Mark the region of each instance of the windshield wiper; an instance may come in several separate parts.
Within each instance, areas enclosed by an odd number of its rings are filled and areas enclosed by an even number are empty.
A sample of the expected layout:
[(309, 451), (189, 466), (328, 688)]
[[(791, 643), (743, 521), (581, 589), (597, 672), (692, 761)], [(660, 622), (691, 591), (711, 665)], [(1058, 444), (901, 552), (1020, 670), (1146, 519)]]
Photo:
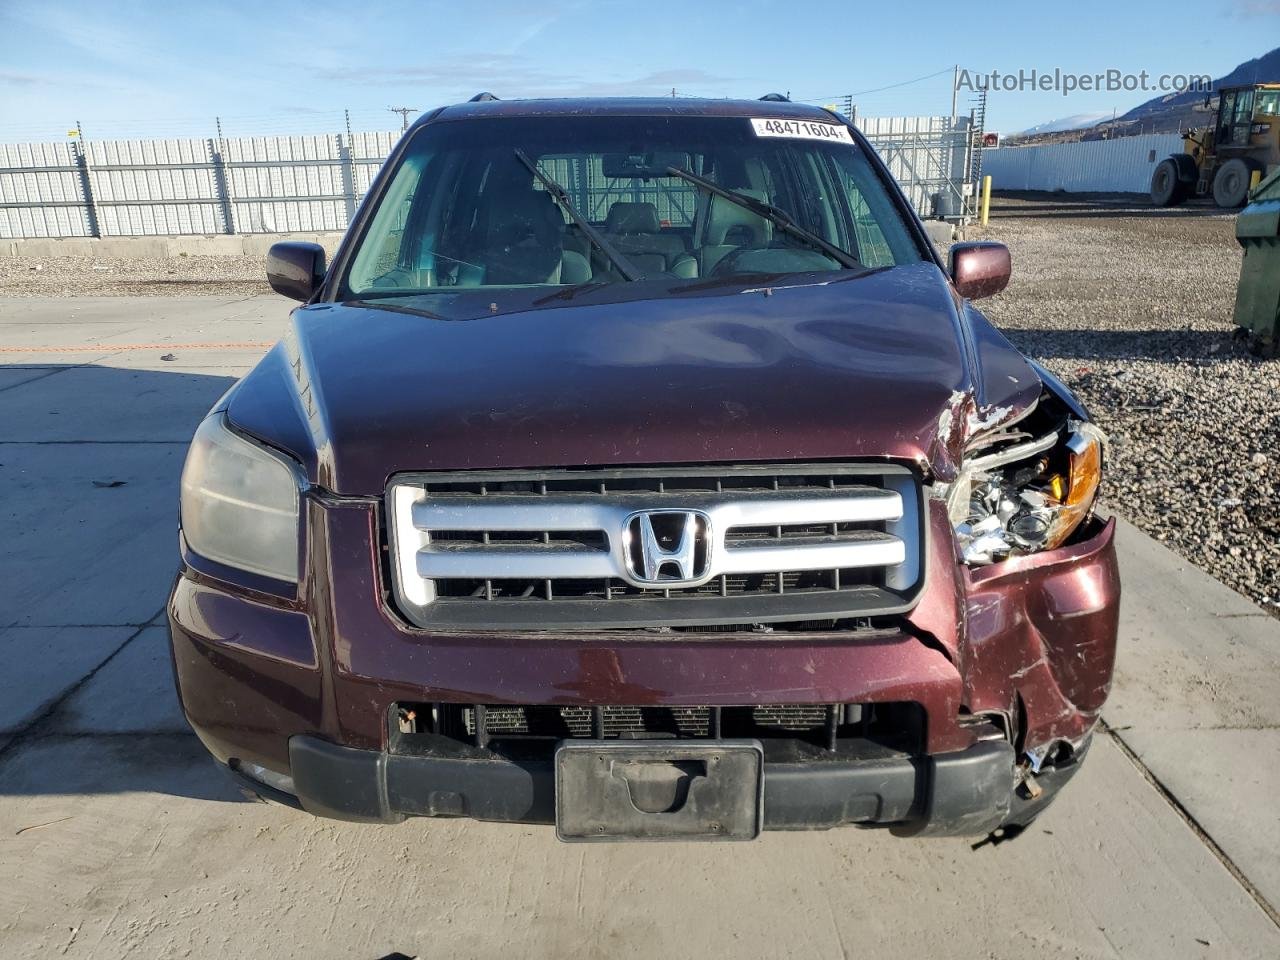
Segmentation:
[(586, 237), (600, 249), (628, 281), (638, 280), (644, 275), (605, 239), (598, 230), (585, 220), (572, 203), (565, 188), (542, 172), (521, 148), (516, 148), (514, 152), (517, 158), (543, 186), (552, 197), (566, 212)]
[(795, 222), (788, 213), (773, 204), (723, 187), (699, 175), (677, 167), (668, 167), (666, 171), (669, 175), (685, 180), (716, 196), (721, 197), (744, 208), (769, 221), (780, 229), (810, 246), (819, 250), (846, 267), (856, 269), (862, 268), (863, 264), (851, 253), (844, 250)]

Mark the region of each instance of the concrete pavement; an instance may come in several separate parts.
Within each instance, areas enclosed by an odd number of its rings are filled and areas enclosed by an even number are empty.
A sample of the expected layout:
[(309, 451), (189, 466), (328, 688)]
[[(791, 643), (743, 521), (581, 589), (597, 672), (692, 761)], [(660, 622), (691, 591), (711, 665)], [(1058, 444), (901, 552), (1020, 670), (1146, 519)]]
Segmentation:
[(177, 480), (187, 439), (203, 412), (253, 361), (284, 326), (284, 300), (212, 298), (0, 301), (0, 510), (0, 878), (0, 956), (384, 957), (389, 956), (864, 956), (1274, 957), (1280, 954), (1280, 808), (1279, 804), (1280, 624), (1127, 525), (1119, 537), (1125, 593), (1118, 675), (1106, 717), (1115, 734), (1100, 737), (1083, 770), (1056, 805), (1016, 842), (973, 849), (963, 841), (902, 841), (875, 830), (771, 835), (749, 845), (561, 845), (546, 828), (419, 820), (388, 829), (320, 821), (284, 808), (247, 802), (219, 775), (181, 719), (172, 691), (161, 610), (174, 567)]

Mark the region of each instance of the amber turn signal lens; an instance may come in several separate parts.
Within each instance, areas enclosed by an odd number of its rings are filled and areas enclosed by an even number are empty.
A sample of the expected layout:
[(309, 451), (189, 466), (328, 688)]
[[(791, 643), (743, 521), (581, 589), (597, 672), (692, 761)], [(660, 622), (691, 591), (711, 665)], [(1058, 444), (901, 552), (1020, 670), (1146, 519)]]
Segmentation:
[(1045, 543), (1045, 549), (1052, 549), (1061, 545), (1088, 515), (1093, 505), (1101, 479), (1102, 457), (1102, 444), (1099, 437), (1081, 432), (1074, 435), (1069, 446), (1070, 471), (1066, 493), (1062, 506), (1057, 512)]

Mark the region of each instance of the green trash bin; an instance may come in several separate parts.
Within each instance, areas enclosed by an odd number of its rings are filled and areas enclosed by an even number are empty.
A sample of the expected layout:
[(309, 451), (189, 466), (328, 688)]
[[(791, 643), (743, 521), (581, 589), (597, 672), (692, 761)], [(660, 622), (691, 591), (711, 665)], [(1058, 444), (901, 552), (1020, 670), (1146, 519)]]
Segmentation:
[(1260, 182), (1251, 195), (1250, 202), (1238, 216), (1236, 234), (1238, 241), (1245, 251), (1237, 294), (1234, 317), (1239, 328), (1238, 335), (1247, 339), (1251, 352), (1266, 356), (1276, 356), (1280, 349), (1280, 167)]

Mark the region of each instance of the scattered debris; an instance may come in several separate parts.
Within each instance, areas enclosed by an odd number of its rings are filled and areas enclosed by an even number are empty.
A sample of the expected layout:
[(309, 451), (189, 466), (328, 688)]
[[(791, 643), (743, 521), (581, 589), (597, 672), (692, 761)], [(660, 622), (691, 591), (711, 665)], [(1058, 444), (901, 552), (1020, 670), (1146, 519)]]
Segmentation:
[(1015, 824), (1009, 824), (998, 828), (983, 839), (971, 845), (971, 850), (977, 850), (985, 846), (997, 846), (1003, 843), (1017, 838), (1024, 831), (1025, 827)]

